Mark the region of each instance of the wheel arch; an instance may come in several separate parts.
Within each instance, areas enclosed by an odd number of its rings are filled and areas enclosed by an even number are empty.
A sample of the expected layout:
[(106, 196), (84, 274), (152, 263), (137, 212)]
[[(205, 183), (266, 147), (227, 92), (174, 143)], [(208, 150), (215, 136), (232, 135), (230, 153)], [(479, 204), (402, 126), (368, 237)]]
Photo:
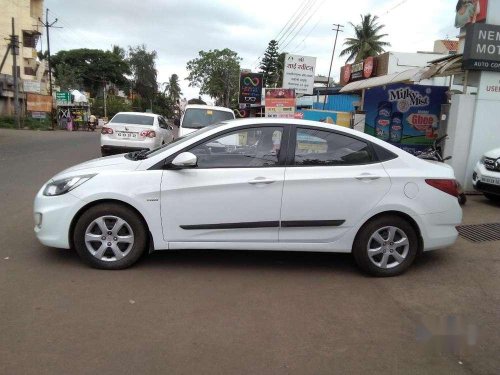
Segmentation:
[(361, 225), (356, 234), (354, 243), (358, 237), (367, 224), (381, 217), (386, 216), (397, 216), (406, 221), (412, 226), (415, 231), (417, 235), (418, 241), (418, 254), (422, 254), (424, 247), (424, 242), (421, 230), (417, 222), (408, 214), (401, 211), (393, 210), (389, 210), (381, 212), (376, 214), (368, 219)]
[(80, 208), (74, 216), (70, 224), (68, 236), (69, 243), (71, 248), (74, 248), (74, 232), (76, 224), (83, 213), (92, 207), (102, 204), (110, 203), (117, 204), (121, 205), (130, 209), (136, 213), (145, 226), (148, 234), (148, 242), (147, 246), (150, 253), (154, 248), (154, 242), (153, 237), (149, 228), (147, 221), (137, 208), (130, 204), (121, 200), (115, 199), (98, 199), (87, 204)]

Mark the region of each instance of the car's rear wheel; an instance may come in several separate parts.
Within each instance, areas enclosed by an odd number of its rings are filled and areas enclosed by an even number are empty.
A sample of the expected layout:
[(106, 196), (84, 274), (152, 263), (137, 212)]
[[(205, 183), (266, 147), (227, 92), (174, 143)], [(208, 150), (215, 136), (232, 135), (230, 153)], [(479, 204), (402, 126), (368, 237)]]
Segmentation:
[(364, 225), (356, 237), (353, 248), (353, 254), (357, 264), (364, 271), (374, 276), (386, 277), (399, 275), (405, 271), (413, 262), (418, 252), (418, 236), (412, 225), (398, 216), (389, 215), (376, 218)]
[(485, 197), (493, 202), (498, 203), (500, 203), (500, 196), (488, 193), (484, 193), (484, 195)]
[(95, 268), (106, 269), (121, 269), (129, 267), (135, 263), (145, 251), (147, 243), (147, 235), (146, 226), (142, 219), (132, 210), (122, 205), (111, 204), (103, 204), (92, 207), (81, 215), (76, 224), (74, 232), (74, 243), (76, 251), (82, 259)]

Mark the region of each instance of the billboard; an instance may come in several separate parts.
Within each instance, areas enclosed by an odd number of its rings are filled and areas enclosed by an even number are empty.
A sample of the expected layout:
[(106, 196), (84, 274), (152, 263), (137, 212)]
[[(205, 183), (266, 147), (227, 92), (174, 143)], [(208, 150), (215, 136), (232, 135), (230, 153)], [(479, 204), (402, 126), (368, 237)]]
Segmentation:
[(261, 99), (263, 83), (263, 73), (258, 73), (240, 72), (239, 89), (239, 103), (247, 105), (261, 105)]
[(295, 110), (295, 90), (291, 89), (277, 88), (265, 88), (265, 117), (276, 118), (294, 118)]
[(461, 28), (470, 23), (485, 21), (487, 12), (488, 0), (458, 0), (456, 7), (455, 27)]
[(23, 80), (23, 88), (24, 92), (28, 92), (39, 93), (41, 92), (41, 83), (40, 81), (30, 80)]
[(26, 93), (26, 97), (27, 109), (28, 112), (52, 112), (52, 97), (49, 95), (43, 95), (32, 93)]
[(285, 59), (283, 79), (283, 88), (288, 89), (294, 89), (296, 94), (313, 94), (316, 61), (316, 57), (302, 56), (298, 55), (286, 54)]
[(365, 132), (378, 138), (391, 143), (413, 154), (429, 147), (437, 136), (441, 111), (441, 105), (447, 102), (446, 92), (449, 87), (401, 84), (394, 84), (370, 89), (366, 92), (364, 108), (366, 112), (365, 127)]
[(500, 72), (500, 26), (485, 24), (472, 24), (467, 26), (467, 31), (465, 41), (463, 59), (463, 68), (471, 70), (484, 70)]

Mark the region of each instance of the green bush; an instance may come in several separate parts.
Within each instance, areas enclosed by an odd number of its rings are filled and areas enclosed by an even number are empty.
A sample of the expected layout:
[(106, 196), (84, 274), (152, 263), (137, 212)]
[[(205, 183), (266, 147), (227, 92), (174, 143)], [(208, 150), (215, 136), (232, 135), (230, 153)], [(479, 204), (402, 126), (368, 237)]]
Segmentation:
[[(32, 130), (47, 130), (51, 129), (50, 122), (50, 117), (48, 114), (45, 119), (36, 119), (29, 117), (21, 117), (21, 129), (28, 128)], [(18, 128), (16, 124), (15, 117), (11, 116), (0, 116), (0, 128), (5, 128), (16, 129)]]

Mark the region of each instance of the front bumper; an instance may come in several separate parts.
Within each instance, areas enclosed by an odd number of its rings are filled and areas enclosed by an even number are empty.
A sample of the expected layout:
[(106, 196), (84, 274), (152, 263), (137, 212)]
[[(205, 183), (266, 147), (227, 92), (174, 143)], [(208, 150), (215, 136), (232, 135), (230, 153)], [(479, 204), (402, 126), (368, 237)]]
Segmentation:
[(473, 185), (475, 189), (481, 192), (500, 196), (500, 185), (496, 185), (487, 183), (481, 181), (482, 177), (488, 177), (493, 178), (500, 179), (500, 172), (493, 171), (486, 169), (484, 165), (480, 163), (478, 163), (475, 168), (472, 178)]
[(34, 230), (37, 237), (40, 242), (47, 246), (59, 248), (70, 248), (69, 234), (71, 222), (77, 212), (84, 202), (80, 199), (71, 194), (71, 192), (57, 196), (43, 196), (43, 186), (35, 198), (34, 205), (34, 211), (35, 225)]
[(103, 145), (105, 146), (101, 146), (101, 153), (104, 154), (109, 155), (127, 153), (133, 151), (147, 150), (151, 150), (153, 148), (145, 147), (135, 147), (117, 146)]

